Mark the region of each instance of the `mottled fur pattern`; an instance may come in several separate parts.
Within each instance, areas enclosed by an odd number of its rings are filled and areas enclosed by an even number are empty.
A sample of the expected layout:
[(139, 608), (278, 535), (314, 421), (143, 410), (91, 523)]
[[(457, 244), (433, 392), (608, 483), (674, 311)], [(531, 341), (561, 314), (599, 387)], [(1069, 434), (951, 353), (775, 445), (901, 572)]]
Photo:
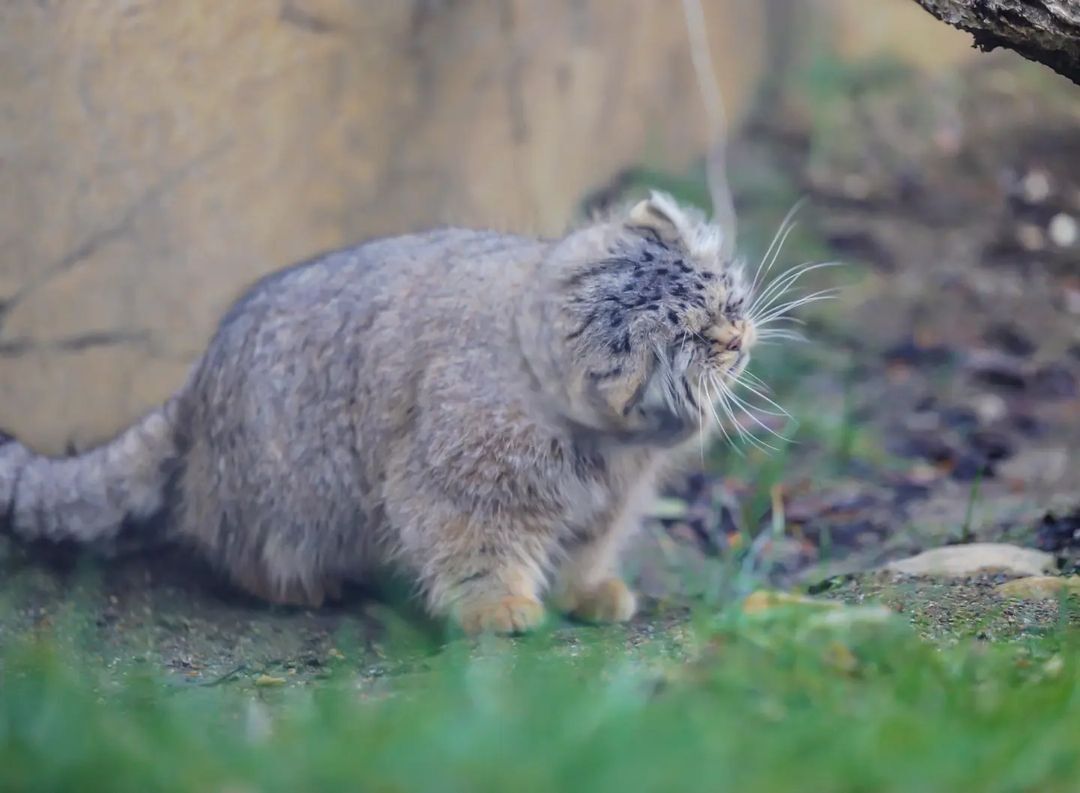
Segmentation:
[(659, 478), (705, 441), (711, 399), (702, 376), (736, 377), (756, 336), (746, 314), (747, 288), (738, 265), (720, 259), (720, 230), (665, 196), (654, 195), (621, 215), (596, 222), (552, 242), (457, 228), (379, 240), (317, 258), (262, 279), (228, 313), (188, 381), (167, 404), (105, 446), (67, 460), (37, 456), (15, 441), (0, 446), (0, 514), (19, 537), (102, 542), (139, 526), (164, 526), (170, 537), (196, 546), (240, 586), (271, 601), (319, 604), (349, 579), (363, 579), (388, 566), (412, 578), (431, 613), (454, 617), (467, 631), (520, 631), (538, 624), (547, 592), (559, 607), (588, 620), (626, 620), (635, 612), (635, 599), (618, 574), (618, 551), (649, 505)]

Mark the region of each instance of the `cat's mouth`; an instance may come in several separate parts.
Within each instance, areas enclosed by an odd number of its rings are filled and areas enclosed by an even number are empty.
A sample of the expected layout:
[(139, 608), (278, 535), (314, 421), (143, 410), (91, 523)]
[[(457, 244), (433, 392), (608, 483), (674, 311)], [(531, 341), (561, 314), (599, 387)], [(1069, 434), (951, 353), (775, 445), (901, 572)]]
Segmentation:
[(666, 381), (667, 391), (663, 404), (656, 404), (656, 414), (652, 420), (658, 436), (665, 435), (674, 444), (705, 429), (715, 421), (720, 421), (718, 406), (727, 403), (738, 404), (741, 398), (734, 392), (743, 383), (744, 373), (751, 357), (747, 344), (732, 344), (721, 351), (714, 346), (692, 348), (688, 345), (677, 343), (669, 348), (666, 361), (658, 363), (658, 371), (654, 376)]
[(664, 447), (676, 445), (704, 430), (717, 416), (715, 405), (729, 399), (750, 357), (742, 336), (725, 338), (722, 346), (715, 340), (705, 343), (695, 343), (685, 336), (659, 349), (653, 355), (650, 376), (625, 414), (628, 422), (614, 432), (626, 441)]

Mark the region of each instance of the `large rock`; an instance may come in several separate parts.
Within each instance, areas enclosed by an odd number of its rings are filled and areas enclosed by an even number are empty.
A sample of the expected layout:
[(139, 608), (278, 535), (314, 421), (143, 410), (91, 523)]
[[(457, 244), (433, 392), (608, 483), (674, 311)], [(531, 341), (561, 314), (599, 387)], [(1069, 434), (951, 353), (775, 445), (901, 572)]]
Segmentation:
[(1035, 576), (1054, 570), (1056, 566), (1054, 556), (1045, 552), (1004, 543), (973, 543), (935, 548), (907, 558), (886, 563), (884, 570), (914, 576), (966, 577), (986, 571), (1001, 571), (1020, 576)]
[[(227, 303), (256, 276), (319, 251), (375, 235), (447, 223), (479, 224), (535, 233), (557, 233), (574, 214), (581, 196), (632, 162), (681, 169), (706, 148), (707, 132), (690, 60), (681, 4), (672, 0), (277, 0), (148, 2), (144, 0), (53, 0), (0, 3), (0, 424), (46, 452), (109, 435), (177, 388)], [(742, 0), (704, 1), (716, 70), (732, 117), (738, 118), (756, 87), (765, 49), (764, 4)], [(786, 7), (778, 18), (797, 27)]]

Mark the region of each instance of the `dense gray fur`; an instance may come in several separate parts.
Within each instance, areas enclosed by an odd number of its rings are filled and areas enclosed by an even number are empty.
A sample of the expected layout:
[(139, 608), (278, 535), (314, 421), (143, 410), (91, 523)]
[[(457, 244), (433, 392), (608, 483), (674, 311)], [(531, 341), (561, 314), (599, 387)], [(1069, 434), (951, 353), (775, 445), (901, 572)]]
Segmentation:
[(550, 241), (455, 228), (380, 240), (326, 255), (265, 278), (232, 307), (186, 384), (169, 402), (110, 443), (81, 456), (61, 460), (37, 456), (15, 441), (0, 447), (0, 514), (20, 537), (101, 542), (140, 525), (163, 525), (172, 537), (194, 545), (238, 584), (273, 601), (317, 603), (344, 583), (388, 565), (413, 577), (432, 612), (454, 614), (469, 630), (529, 628), (539, 617), (539, 600), (553, 579), (566, 609), (597, 618), (624, 619), (633, 611), (633, 599), (617, 577), (617, 548), (653, 495), (656, 479), (686, 451), (704, 442), (707, 394), (700, 385), (705, 371), (731, 376), (744, 366), (754, 331), (743, 315), (746, 289), (738, 269), (719, 257), (718, 229), (659, 195), (627, 212)]

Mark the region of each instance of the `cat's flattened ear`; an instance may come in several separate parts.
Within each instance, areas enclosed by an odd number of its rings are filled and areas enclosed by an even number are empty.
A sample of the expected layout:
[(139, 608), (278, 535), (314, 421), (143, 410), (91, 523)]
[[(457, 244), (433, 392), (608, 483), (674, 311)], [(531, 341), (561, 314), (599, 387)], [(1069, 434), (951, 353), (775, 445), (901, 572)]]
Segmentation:
[(674, 202), (659, 194), (653, 193), (649, 198), (641, 201), (632, 208), (627, 216), (626, 225), (632, 229), (649, 230), (656, 233), (662, 241), (677, 241), (682, 237), (681, 217), (677, 206)]

